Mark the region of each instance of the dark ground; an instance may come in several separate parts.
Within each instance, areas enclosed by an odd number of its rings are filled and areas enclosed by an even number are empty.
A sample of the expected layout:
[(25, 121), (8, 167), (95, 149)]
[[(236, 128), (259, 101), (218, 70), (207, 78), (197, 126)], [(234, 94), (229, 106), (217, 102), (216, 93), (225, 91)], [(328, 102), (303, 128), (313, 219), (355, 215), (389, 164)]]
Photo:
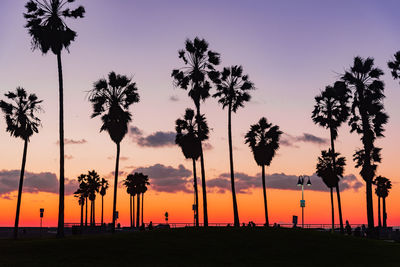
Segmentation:
[(108, 234), (87, 236), (72, 236), (59, 240), (52, 238), (29, 240), (31, 239), (13, 240), (0, 240), (0, 266), (400, 266), (400, 244), (396, 243), (345, 236), (312, 230), (288, 229), (240, 228), (211, 228), (205, 229), (182, 228), (140, 232)]

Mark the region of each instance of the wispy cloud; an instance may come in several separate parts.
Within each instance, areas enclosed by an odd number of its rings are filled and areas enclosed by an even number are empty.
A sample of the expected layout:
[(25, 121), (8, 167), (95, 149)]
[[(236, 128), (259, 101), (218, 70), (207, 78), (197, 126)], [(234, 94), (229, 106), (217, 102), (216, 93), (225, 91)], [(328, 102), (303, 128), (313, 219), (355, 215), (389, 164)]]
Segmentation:
[[(87, 143), (87, 140), (83, 139), (79, 140), (70, 139), (66, 138), (64, 140), (64, 145), (78, 145)], [(58, 144), (59, 144), (59, 140), (55, 143)]]
[(134, 126), (132, 128), (131, 126), (129, 133), (133, 141), (139, 145), (139, 146), (146, 147), (162, 147), (171, 146), (175, 145), (175, 133), (171, 131), (158, 131), (146, 136), (147, 135), (144, 135), (143, 131), (138, 128)]
[(298, 142), (309, 143), (319, 145), (325, 145), (329, 143), (329, 139), (319, 137), (309, 133), (303, 133), (302, 135), (298, 136), (293, 136), (289, 134), (284, 133), (281, 138), (280, 143), (282, 146), (287, 146), (298, 147)]

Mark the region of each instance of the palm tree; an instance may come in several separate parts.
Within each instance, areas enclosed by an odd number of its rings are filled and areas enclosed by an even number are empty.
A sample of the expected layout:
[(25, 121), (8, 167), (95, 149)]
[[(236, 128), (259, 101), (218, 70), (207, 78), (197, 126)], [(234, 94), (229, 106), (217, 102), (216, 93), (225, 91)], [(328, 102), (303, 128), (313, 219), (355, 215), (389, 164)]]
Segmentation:
[(59, 213), (58, 220), (57, 237), (64, 237), (64, 119), (63, 96), (63, 77), (62, 70), (61, 53), (63, 49), (69, 50), (70, 45), (75, 39), (77, 35), (75, 31), (71, 30), (64, 21), (65, 18), (83, 18), (85, 11), (84, 7), (80, 6), (75, 9), (71, 9), (66, 6), (75, 1), (73, 0), (29, 0), (25, 6), (27, 10), (24, 16), (27, 20), (25, 27), (29, 29), (29, 34), (32, 39), (31, 43), (33, 49), (39, 49), (43, 54), (47, 54), (51, 50), (57, 57), (59, 88), (59, 134), (60, 156), (60, 167), (59, 206)]
[(90, 224), (91, 226), (95, 226), (95, 205), (96, 193), (98, 193), (100, 189), (101, 184), (100, 183), (100, 177), (97, 173), (96, 171), (92, 170), (93, 171), (88, 171), (87, 178), (88, 190), (89, 194), (88, 196), (91, 203), (90, 220)]
[(85, 199), (83, 190), (80, 187), (74, 192), (74, 196), (78, 198), (78, 202), (81, 208), (80, 219), (80, 226), (83, 227), (83, 215), (84, 211)]
[[(174, 69), (172, 72), (171, 77), (173, 77), (175, 86), (179, 87), (185, 90), (189, 90), (188, 94), (190, 98), (192, 98), (196, 108), (197, 116), (201, 116), (200, 107), (201, 101), (205, 101), (210, 95), (209, 90), (210, 92), (211, 86), (208, 77), (215, 77), (217, 74), (214, 67), (220, 63), (220, 58), (219, 54), (208, 49), (208, 43), (203, 39), (196, 37), (193, 41), (188, 39), (185, 41), (185, 49), (179, 51), (179, 57), (184, 61), (185, 67), (178, 69)], [(200, 145), (200, 158), (202, 182), (203, 204), (204, 222), (204, 226), (208, 227), (208, 221), (207, 202), (206, 189), (205, 172), (203, 151)]]
[(265, 166), (269, 166), (279, 147), (279, 140), (282, 133), (279, 129), (279, 126), (270, 124), (265, 117), (262, 117), (257, 124), (251, 125), (250, 131), (246, 134), (245, 139), (245, 143), (247, 143), (251, 149), (255, 160), (258, 165), (262, 167), (262, 175), (263, 195), (265, 211), (265, 225), (269, 226), (268, 212), (267, 207), (266, 189), (265, 176)]
[(381, 218), (380, 201), (381, 197), (382, 199), (382, 206), (383, 212), (382, 210), (383, 216), (383, 227), (385, 228), (387, 227), (387, 223), (386, 202), (386, 197), (388, 196), (389, 192), (389, 191), (392, 187), (391, 182), (388, 178), (380, 176), (379, 176), (375, 178), (374, 183), (377, 186), (375, 192), (378, 197), (378, 213), (379, 227), (381, 227)]
[(357, 150), (354, 155), (354, 160), (356, 163), (356, 167), (361, 167), (360, 173), (366, 184), (366, 193), (368, 228), (374, 229), (373, 205), (372, 200), (372, 183), (376, 171), (377, 165), (381, 160), (380, 153), (381, 149), (374, 146), (375, 139), (383, 137), (384, 127), (388, 120), (388, 116), (385, 112), (383, 102), (384, 96), (384, 83), (379, 79), (383, 74), (382, 70), (374, 66), (374, 59), (370, 58), (364, 59), (356, 56), (353, 66), (342, 75), (342, 80), (346, 83), (351, 90), (352, 94), (351, 116), (349, 122), (351, 128), (351, 132), (356, 132), (361, 136), (361, 140), (363, 145), (363, 149)]
[(102, 178), (100, 182), (100, 194), (102, 199), (101, 214), (101, 224), (102, 226), (104, 222), (103, 219), (104, 203), (104, 197), (106, 194), (107, 190), (109, 186), (109, 185), (108, 181), (104, 178)]
[(249, 90), (255, 89), (253, 83), (248, 80), (248, 75), (243, 75), (243, 70), (242, 66), (236, 66), (225, 67), (222, 72), (213, 77), (213, 81), (216, 85), (217, 89), (217, 93), (212, 96), (218, 98), (218, 102), (222, 104), (222, 108), (228, 107), (228, 135), (229, 153), (230, 165), (231, 187), (233, 204), (234, 218), (234, 226), (239, 227), (240, 225), (236, 196), (235, 187), (234, 172), (233, 159), (232, 136), (231, 115), (233, 111), (235, 114), (239, 107), (244, 107), (244, 102), (250, 101), (251, 95), (250, 97)]
[[(336, 167), (335, 160), (335, 149), (334, 142), (337, 138), (338, 134), (338, 129), (348, 118), (350, 114), (350, 110), (348, 106), (348, 102), (350, 97), (350, 92), (345, 83), (343, 82), (337, 82), (332, 86), (327, 86), (321, 94), (315, 97), (315, 105), (312, 114), (312, 118), (314, 123), (330, 130), (331, 150), (330, 148), (333, 170), (334, 172)], [(343, 234), (344, 230), (342, 215), (340, 192), (339, 187), (339, 183), (335, 185), (337, 195), (340, 229)], [(338, 178), (333, 180), (339, 182)]]
[(125, 180), (124, 179), (123, 184), (126, 188), (127, 192), (130, 196), (130, 220), (131, 228), (135, 227), (134, 226), (134, 198), (136, 195), (136, 187), (134, 179), (135, 179), (133, 174), (129, 174)]
[(38, 128), (41, 124), (40, 119), (34, 114), (41, 110), (40, 104), (43, 100), (38, 100), (38, 97), (34, 94), (30, 94), (28, 95), (24, 88), (18, 87), (15, 92), (9, 92), (4, 95), (13, 102), (9, 103), (2, 100), (0, 102), (0, 108), (4, 113), (7, 126), (6, 131), (10, 133), (11, 136), (24, 140), (24, 145), (18, 192), (18, 196), (14, 232), (14, 238), (17, 239), (18, 235), (18, 229), (22, 192), (25, 167), (28, 144), (30, 138), (34, 133), (38, 133)]
[(399, 79), (400, 77), (400, 51), (399, 51), (394, 54), (394, 58), (393, 60), (388, 62), (388, 66), (391, 70), (392, 77), (395, 79)]
[(327, 151), (325, 150), (321, 151), (321, 155), (318, 159), (318, 162), (316, 166), (317, 174), (320, 178), (321, 177), (326, 186), (330, 189), (331, 204), (332, 218), (332, 232), (334, 232), (334, 213), (333, 192), (333, 188), (336, 187), (339, 181), (339, 177), (343, 177), (344, 169), (345, 164), (346, 166), (345, 157), (339, 157), (341, 153), (335, 153), (332, 157), (332, 152), (330, 149)]
[(143, 191), (147, 191), (147, 185), (149, 184), (148, 180), (148, 176), (143, 174), (144, 173), (134, 173), (133, 178), (136, 190), (137, 200), (137, 207), (136, 212), (137, 210), (136, 221), (136, 227), (140, 227), (140, 195), (143, 194)]
[(195, 120), (195, 114), (194, 110), (190, 109), (186, 109), (183, 119), (176, 119), (176, 133), (177, 131), (175, 142), (181, 148), (182, 152), (187, 159), (192, 159), (193, 167), (193, 174), (194, 184), (193, 182), (195, 197), (195, 222), (197, 228), (199, 226), (198, 205), (198, 190), (197, 185), (196, 164), (196, 160), (200, 157), (201, 151), (201, 142), (208, 139), (209, 129), (204, 115), (198, 116), (197, 115)]
[[(140, 198), (140, 194), (142, 196), (141, 209), (141, 225), (144, 226), (143, 222), (143, 218), (144, 194), (147, 190), (148, 189), (147, 187), (150, 183), (149, 184), (149, 179), (147, 175), (142, 175), (144, 174), (140, 173), (140, 177), (139, 182), (137, 186), (138, 199)], [(139, 219), (138, 221), (139, 215), (139, 204), (137, 209), (138, 213), (137, 220), (137, 225), (139, 228)]]
[(79, 190), (80, 193), (84, 199), (85, 209), (85, 228), (87, 225), (87, 220), (88, 206), (87, 208), (88, 201), (89, 191), (87, 179), (87, 175), (85, 174), (80, 174), (82, 175), (78, 176)]
[(89, 100), (93, 105), (93, 111), (92, 118), (100, 115), (103, 123), (100, 130), (109, 132), (110, 137), (117, 147), (116, 162), (115, 168), (114, 191), (112, 223), (113, 232), (115, 228), (118, 179), (120, 150), (120, 143), (128, 131), (128, 124), (131, 120), (131, 113), (128, 111), (131, 104), (139, 102), (139, 97), (136, 85), (131, 79), (124, 75), (118, 75), (114, 72), (110, 72), (108, 76), (108, 81), (105, 79), (101, 79), (94, 83), (94, 87), (90, 92)]

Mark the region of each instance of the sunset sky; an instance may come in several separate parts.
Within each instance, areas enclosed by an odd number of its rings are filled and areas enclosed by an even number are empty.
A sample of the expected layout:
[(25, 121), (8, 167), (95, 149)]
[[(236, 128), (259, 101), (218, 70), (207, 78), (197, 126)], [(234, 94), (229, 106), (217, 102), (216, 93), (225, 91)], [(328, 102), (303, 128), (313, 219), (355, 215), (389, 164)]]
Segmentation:
[[(260, 171), (248, 147), (244, 143), (244, 134), (263, 116), (280, 127), (284, 133), (278, 154), (267, 169), (267, 188), (270, 222), (290, 223), (293, 215), (302, 215), (299, 203), (301, 193), (296, 184), (298, 175), (310, 175), (313, 186), (306, 188), (306, 223), (330, 223), (330, 196), (319, 178), (314, 175), (317, 158), (321, 150), (329, 148), (329, 131), (313, 124), (311, 117), (315, 96), (327, 85), (333, 84), (352, 63), (354, 56), (375, 57), (375, 62), (385, 73), (385, 108), (390, 117), (384, 137), (376, 143), (382, 149), (383, 160), (376, 173), (391, 178), (393, 187), (387, 200), (388, 225), (400, 225), (400, 212), (398, 205), (400, 198), (400, 166), (398, 161), (400, 122), (400, 84), (393, 80), (387, 67), (387, 62), (396, 51), (400, 50), (399, 17), (400, 2), (395, 0), (291, 1), (211, 1), (172, 1), (77, 0), (75, 5), (83, 5), (86, 10), (85, 18), (66, 22), (78, 35), (69, 52), (63, 52), (65, 132), (66, 176), (66, 196), (65, 223), (79, 222), (80, 211), (77, 200), (72, 194), (77, 188), (76, 177), (93, 169), (113, 183), (116, 147), (107, 134), (99, 132), (101, 123), (99, 118), (90, 119), (92, 108), (87, 99), (87, 92), (99, 78), (105, 78), (110, 71), (128, 75), (137, 83), (141, 100), (130, 109), (133, 115), (130, 131), (121, 144), (120, 182), (131, 172), (140, 171), (149, 175), (151, 185), (145, 196), (145, 221), (162, 222), (166, 211), (170, 214), (170, 222), (193, 222), (192, 164), (174, 143), (174, 121), (184, 114), (185, 108), (194, 106), (186, 91), (174, 87), (171, 75), (172, 69), (184, 66), (176, 51), (183, 48), (186, 39), (198, 36), (207, 40), (211, 50), (221, 53), (221, 67), (240, 64), (256, 87), (250, 103), (233, 115), (233, 133), (234, 155), (240, 222), (264, 222)], [(32, 51), (23, 16), (25, 0), (0, 0), (0, 98), (4, 100), (4, 94), (20, 85), (43, 100), (42, 127), (29, 143), (20, 226), (37, 226), (39, 222), (39, 208), (45, 208), (44, 226), (56, 226), (58, 207), (58, 84), (56, 57), (52, 54), (42, 55), (40, 51)], [(227, 112), (211, 97), (201, 106), (211, 127), (210, 139), (204, 148), (210, 223), (233, 223), (233, 214), (231, 196), (228, 182), (229, 164), (227, 134)], [(24, 141), (9, 136), (2, 113), (0, 121), (0, 226), (10, 226), (14, 223), (17, 189)], [(350, 133), (346, 123), (339, 131), (337, 150), (346, 157), (347, 163), (342, 188), (343, 217), (351, 223), (366, 223), (365, 185), (352, 159), (353, 152), (361, 146), (360, 136)], [(129, 221), (129, 198), (124, 187), (119, 187), (117, 206), (121, 224), (127, 225)], [(105, 221), (111, 221), (112, 209), (112, 187), (105, 196)], [(97, 198), (96, 215), (100, 221), (100, 198)], [(374, 195), (374, 213), (377, 213), (377, 201)]]

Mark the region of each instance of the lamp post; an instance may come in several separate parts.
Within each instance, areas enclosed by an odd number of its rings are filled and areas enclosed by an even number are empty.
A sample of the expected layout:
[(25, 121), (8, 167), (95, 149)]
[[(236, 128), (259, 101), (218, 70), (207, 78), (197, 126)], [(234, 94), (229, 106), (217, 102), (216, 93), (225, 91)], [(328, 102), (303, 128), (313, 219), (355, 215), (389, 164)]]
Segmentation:
[(300, 206), (302, 209), (302, 228), (304, 228), (304, 210), (305, 206), (304, 193), (304, 183), (306, 178), (308, 178), (308, 180), (306, 184), (307, 186), (311, 186), (311, 184), (310, 177), (305, 175), (300, 175), (298, 181), (297, 186), (301, 186), (302, 192), (302, 199), (300, 201)]

